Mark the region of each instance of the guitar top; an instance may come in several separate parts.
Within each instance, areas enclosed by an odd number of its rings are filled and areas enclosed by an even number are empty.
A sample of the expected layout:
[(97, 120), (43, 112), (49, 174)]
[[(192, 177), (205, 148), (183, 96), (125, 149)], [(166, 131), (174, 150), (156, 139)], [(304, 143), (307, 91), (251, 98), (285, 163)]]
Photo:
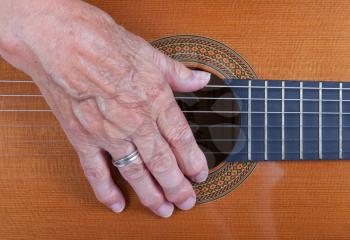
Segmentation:
[(200, 146), (207, 157), (211, 171), (207, 182), (194, 184), (198, 204), (191, 212), (178, 211), (169, 219), (157, 218), (142, 206), (133, 192), (114, 170), (113, 175), (128, 197), (126, 211), (117, 216), (97, 201), (81, 169), (78, 158), (38, 89), (30, 79), (0, 58), (0, 239), (338, 239), (348, 239), (350, 234), (350, 160), (350, 129), (350, 1), (171, 1), (86, 1), (108, 12), (118, 23), (149, 41), (162, 52), (194, 69), (200, 69), (213, 73), (209, 85), (200, 91), (186, 94), (175, 93), (175, 98), (185, 115)]

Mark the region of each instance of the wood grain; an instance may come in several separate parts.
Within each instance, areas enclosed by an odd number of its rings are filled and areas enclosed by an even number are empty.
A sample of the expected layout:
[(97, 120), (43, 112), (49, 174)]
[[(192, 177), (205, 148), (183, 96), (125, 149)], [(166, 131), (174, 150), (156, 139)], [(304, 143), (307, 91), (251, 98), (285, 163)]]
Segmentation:
[[(199, 206), (188, 212), (177, 211), (173, 217), (165, 220), (157, 218), (141, 206), (129, 187), (123, 187), (128, 196), (128, 206), (126, 211), (119, 215), (114, 214), (97, 202), (80, 168), (77, 157), (51, 113), (10, 113), (0, 112), (0, 239), (211, 239), (348, 239), (350, 232), (350, 162), (340, 161), (333, 162), (271, 163), (259, 164), (251, 176), (234, 192), (222, 199)], [(249, 62), (260, 78), (275, 79), (301, 79), (350, 81), (350, 0), (336, 1), (222, 1), (96, 1), (90, 2), (111, 14), (117, 22), (148, 40), (152, 40), (169, 35), (184, 34), (203, 35), (225, 43), (237, 51)], [(15, 97), (0, 97), (0, 108), (12, 108), (47, 107), (41, 97), (27, 97), (22, 100)], [(37, 87), (27, 83), (0, 84), (0, 94), (39, 94)], [(30, 79), (24, 74), (17, 71), (0, 59), (0, 79)], [(114, 171), (118, 183), (125, 184)]]

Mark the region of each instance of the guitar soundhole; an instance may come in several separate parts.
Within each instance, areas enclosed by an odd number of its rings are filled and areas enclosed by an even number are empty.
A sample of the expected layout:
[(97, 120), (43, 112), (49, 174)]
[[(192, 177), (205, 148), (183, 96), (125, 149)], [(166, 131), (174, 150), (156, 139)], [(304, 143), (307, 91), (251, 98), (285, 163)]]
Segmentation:
[(228, 87), (210, 87), (216, 85), (221, 86), (226, 85), (224, 81), (218, 77), (212, 74), (209, 86), (192, 93), (175, 93), (175, 96), (178, 103), (190, 125), (198, 144), (204, 153), (207, 159), (209, 168), (212, 169), (219, 165), (223, 162), (235, 146), (235, 140), (239, 135), (239, 122), (240, 124), (239, 114), (227, 113), (222, 111), (239, 111), (239, 105), (234, 99), (233, 91)]
[[(204, 70), (212, 73), (212, 77), (209, 84), (221, 86), (216, 88), (208, 87), (196, 92), (183, 94), (177, 93), (177, 100), (191, 126), (193, 132), (199, 145), (205, 154), (208, 160), (208, 164), (211, 170), (207, 180), (201, 183), (192, 183), (197, 196), (197, 203), (205, 203), (222, 197), (236, 188), (246, 179), (256, 166), (256, 162), (239, 162), (225, 161), (229, 159), (232, 160), (232, 156), (229, 156), (233, 149), (239, 151), (238, 147), (243, 144), (235, 144), (239, 135), (245, 135), (239, 133), (240, 119), (239, 114), (233, 114), (233, 112), (239, 112), (238, 102), (236, 100), (240, 96), (235, 96), (230, 87), (226, 87), (226, 84), (223, 78), (247, 79), (256, 79), (254, 72), (241, 56), (238, 55), (235, 51), (221, 43), (204, 37), (188, 35), (175, 36), (168, 37), (154, 41), (152, 45), (170, 57), (185, 64), (188, 67), (196, 68), (200, 70)], [(224, 113), (216, 111), (231, 111)]]

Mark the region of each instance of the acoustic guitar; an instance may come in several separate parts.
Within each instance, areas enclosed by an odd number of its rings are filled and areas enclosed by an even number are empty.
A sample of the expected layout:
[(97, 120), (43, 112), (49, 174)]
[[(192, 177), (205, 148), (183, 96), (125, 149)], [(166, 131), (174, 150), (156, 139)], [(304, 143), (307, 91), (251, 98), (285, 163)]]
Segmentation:
[(197, 196), (197, 206), (191, 211), (176, 211), (170, 219), (157, 218), (140, 204), (132, 190), (112, 167), (113, 175), (128, 197), (126, 211), (117, 215), (98, 203), (83, 174), (77, 156), (33, 81), (0, 59), (0, 239), (348, 239), (350, 235), (350, 167), (350, 148), (350, 81), (350, 40), (350, 2), (345, 0), (335, 1), (148, 1), (92, 1), (87, 1), (101, 8), (129, 30), (147, 39), (162, 52), (192, 68), (212, 72), (212, 79), (206, 87), (194, 93), (175, 93), (175, 98), (184, 113), (199, 144), (206, 156), (210, 167), (210, 175), (204, 183), (194, 185)]

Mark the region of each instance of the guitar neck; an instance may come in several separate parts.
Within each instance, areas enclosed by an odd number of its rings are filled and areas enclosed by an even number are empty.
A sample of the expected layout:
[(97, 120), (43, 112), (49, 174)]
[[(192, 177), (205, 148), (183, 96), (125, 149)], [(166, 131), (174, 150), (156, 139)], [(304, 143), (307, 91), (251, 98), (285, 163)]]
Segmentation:
[(227, 86), (232, 88), (240, 108), (240, 134), (235, 146), (227, 161), (237, 161), (286, 160), (327, 160), (350, 159), (350, 83), (330, 82), (295, 81), (257, 80), (246, 80), (226, 79)]

